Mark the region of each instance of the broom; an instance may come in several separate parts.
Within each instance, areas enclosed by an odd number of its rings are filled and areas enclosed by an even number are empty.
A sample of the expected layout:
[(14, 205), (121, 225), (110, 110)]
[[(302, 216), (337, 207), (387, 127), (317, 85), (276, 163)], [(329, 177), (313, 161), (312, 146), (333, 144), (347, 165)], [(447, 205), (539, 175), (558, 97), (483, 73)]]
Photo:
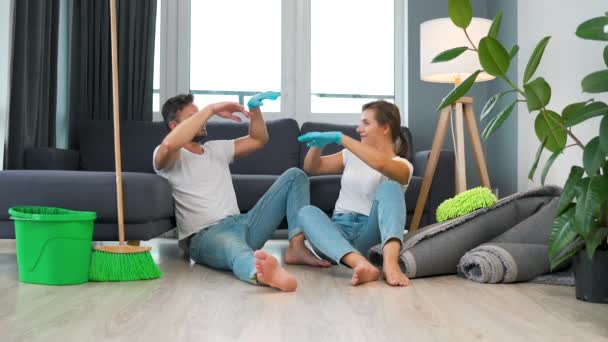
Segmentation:
[(142, 280), (159, 278), (162, 274), (150, 254), (151, 247), (132, 246), (125, 244), (123, 204), (121, 160), (118, 81), (116, 18), (116, 0), (110, 0), (111, 34), (112, 73), (113, 83), (113, 113), (116, 180), (119, 241), (119, 246), (96, 246), (92, 254), (89, 277), (90, 281), (125, 281)]

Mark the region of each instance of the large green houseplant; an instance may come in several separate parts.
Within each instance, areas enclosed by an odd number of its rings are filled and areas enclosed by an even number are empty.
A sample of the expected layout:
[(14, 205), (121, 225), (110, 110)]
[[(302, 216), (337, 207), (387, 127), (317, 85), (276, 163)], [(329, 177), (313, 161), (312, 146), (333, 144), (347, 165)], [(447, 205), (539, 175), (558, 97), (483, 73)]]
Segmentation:
[[(544, 184), (547, 173), (556, 159), (568, 148), (579, 148), (583, 150), (582, 166), (573, 166), (563, 189), (549, 244), (549, 258), (553, 269), (577, 254), (580, 262), (591, 262), (598, 249), (605, 251), (608, 247), (607, 238), (608, 232), (608, 104), (593, 99), (570, 104), (560, 112), (553, 110), (549, 107), (551, 96), (551, 87), (543, 77), (533, 77), (551, 37), (545, 37), (537, 45), (529, 59), (523, 77), (523, 86), (519, 86), (507, 76), (507, 72), (520, 47), (516, 45), (507, 50), (497, 38), (503, 14), (499, 12), (494, 19), (487, 36), (481, 39), (477, 47), (469, 38), (470, 46), (457, 47), (441, 53), (434, 58), (433, 62), (443, 62), (456, 58), (465, 51), (472, 50), (478, 54), (480, 64), (485, 72), (505, 81), (512, 89), (493, 95), (484, 106), (480, 120), (490, 119), (483, 130), (482, 137), (487, 140), (504, 122), (510, 115), (518, 102), (525, 102), (530, 114), (535, 116), (534, 128), (540, 144), (528, 178), (533, 179), (543, 150), (548, 150), (551, 154), (541, 171), (541, 183)], [(600, 16), (584, 22), (578, 27), (576, 34), (579, 38), (608, 42), (608, 16)], [(469, 0), (448, 0), (448, 10), (451, 20), (468, 37), (467, 28), (472, 18), (472, 8)], [(584, 93), (597, 93), (608, 92), (608, 68), (585, 76), (580, 84)], [(596, 136), (585, 144), (572, 132), (572, 127), (598, 116), (603, 116)], [(438, 109), (446, 107), (468, 92), (477, 76), (483, 70), (478, 70), (444, 97)], [(495, 104), (502, 97), (514, 97), (510, 105), (499, 111), (494, 111)], [(608, 45), (603, 52), (604, 63), (608, 66)], [(608, 269), (603, 269), (604, 279), (608, 279)], [(567, 146), (568, 136), (573, 143)], [(577, 298), (579, 282), (577, 274)], [(583, 250), (588, 257), (584, 259)], [(599, 286), (606, 288), (607, 284)]]

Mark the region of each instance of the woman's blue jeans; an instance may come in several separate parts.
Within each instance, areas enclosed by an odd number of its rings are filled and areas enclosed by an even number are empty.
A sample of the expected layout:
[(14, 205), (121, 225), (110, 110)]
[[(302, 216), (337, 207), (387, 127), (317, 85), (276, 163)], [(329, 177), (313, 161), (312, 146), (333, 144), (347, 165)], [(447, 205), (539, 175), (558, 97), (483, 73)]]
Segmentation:
[(356, 213), (334, 213), (331, 219), (317, 207), (309, 205), (302, 208), (298, 215), (298, 221), (302, 230), (316, 252), (323, 258), (338, 264), (345, 255), (355, 252), (367, 257), (368, 250), (373, 246), (381, 243), (383, 247), (389, 240), (395, 239), (402, 242), (404, 233), (406, 214), (405, 200), (401, 185), (397, 182), (388, 180), (381, 183), (377, 190), (371, 211), (369, 216)]

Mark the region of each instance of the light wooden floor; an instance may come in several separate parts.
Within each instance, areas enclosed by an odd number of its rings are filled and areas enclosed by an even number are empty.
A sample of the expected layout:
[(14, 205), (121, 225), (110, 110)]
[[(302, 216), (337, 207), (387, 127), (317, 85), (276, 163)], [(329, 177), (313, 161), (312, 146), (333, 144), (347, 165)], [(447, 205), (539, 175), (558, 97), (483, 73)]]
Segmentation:
[[(120, 283), (90, 283), (82, 285), (57, 287), (18, 283), (14, 241), (0, 240), (0, 341), (262, 341), (508, 341), (583, 341), (608, 340), (608, 305), (589, 304), (574, 299), (574, 288), (531, 284), (503, 285), (481, 285), (452, 276), (414, 280), (408, 288), (392, 288), (381, 282), (355, 287), (349, 286), (350, 272), (343, 268), (319, 269), (295, 266), (287, 266), (300, 282), (296, 293), (280, 293), (268, 288), (249, 285), (235, 279), (231, 274), (189, 264), (180, 257), (175, 241), (159, 239), (152, 242), (154, 255), (165, 275), (161, 280)], [(278, 257), (286, 245), (284, 241), (270, 241), (265, 249)]]

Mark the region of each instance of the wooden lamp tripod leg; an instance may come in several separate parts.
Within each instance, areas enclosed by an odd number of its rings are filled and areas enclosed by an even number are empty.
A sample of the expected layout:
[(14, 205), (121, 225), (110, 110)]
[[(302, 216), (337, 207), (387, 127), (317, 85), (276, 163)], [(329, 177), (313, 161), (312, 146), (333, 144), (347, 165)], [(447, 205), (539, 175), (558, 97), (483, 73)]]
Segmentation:
[(435, 171), (441, 149), (443, 145), (449, 122), (451, 113), (451, 107), (446, 107), (441, 112), (433, 142), (431, 152), (425, 171), (423, 181), (410, 228), (410, 231), (415, 231), (418, 229), (427, 198)]
[(478, 172), (482, 185), (488, 189), (492, 190), (490, 183), (489, 176), (483, 151), (482, 145), (480, 139), (475, 117), (473, 110), (472, 104), (464, 104), (464, 115), (467, 125), (470, 140), (476, 162)]
[(463, 110), (463, 106), (467, 105), (460, 102), (457, 102), (453, 105), (455, 109), (453, 115), (454, 121), (453, 133), (454, 137), (454, 147), (456, 164), (455, 171), (455, 190), (456, 194), (463, 192), (467, 190), (466, 177), (466, 167), (465, 146), (464, 139)]

